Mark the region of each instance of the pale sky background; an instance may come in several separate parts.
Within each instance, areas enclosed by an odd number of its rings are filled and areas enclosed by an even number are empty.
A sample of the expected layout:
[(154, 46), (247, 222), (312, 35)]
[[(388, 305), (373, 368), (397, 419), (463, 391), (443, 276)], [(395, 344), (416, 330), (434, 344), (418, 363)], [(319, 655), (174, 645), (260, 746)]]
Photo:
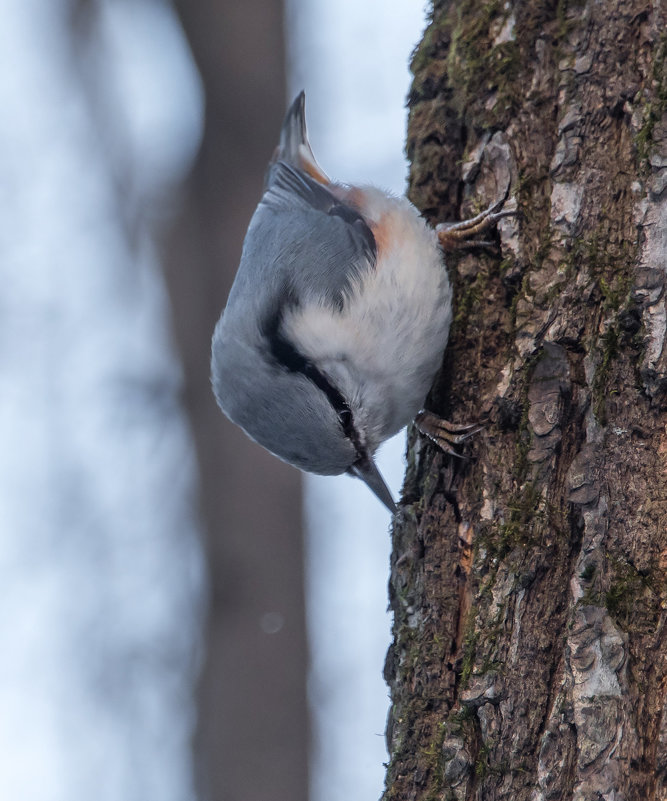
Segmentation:
[[(194, 154), (201, 124), (198, 82), (174, 16), (155, 3), (109, 1), (96, 25), (95, 50), (76, 54), (82, 61), (95, 60), (88, 86), (81, 79), (81, 62), (73, 59), (64, 3), (59, 0), (0, 0), (0, 287), (0, 385), (0, 798), (29, 801), (192, 801), (193, 787), (189, 742), (195, 721), (191, 687), (200, 660), (203, 564), (192, 508), (196, 469), (190, 435), (178, 398), (181, 377), (169, 335), (167, 299), (146, 224), (134, 210), (182, 176)], [(111, 141), (122, 147), (122, 157), (107, 158)], [(102, 80), (108, 94), (96, 93), (95, 79)], [(100, 100), (92, 116), (90, 92)]]
[[(64, 0), (0, 0), (0, 281), (0, 443), (0, 798), (32, 801), (195, 801), (188, 743), (195, 721), (191, 687), (201, 658), (201, 620), (205, 574), (193, 508), (197, 475), (190, 434), (179, 404), (180, 373), (169, 332), (169, 308), (145, 214), (161, 215), (159, 199), (187, 173), (202, 133), (201, 87), (174, 12), (160, 0), (104, 0), (91, 48), (72, 57)], [(308, 480), (306, 514), (311, 532), (307, 547), (308, 615), (313, 668), (310, 684), (316, 742), (311, 801), (377, 800), (382, 790), (387, 689), (381, 677), (391, 621), (386, 613), (390, 515), (358, 480), (329, 478)], [(409, 55), (425, 25), (420, 1), (290, 0), (291, 94), (305, 87), (313, 150), (327, 172), (345, 181), (368, 181), (402, 193), (407, 169), (403, 157)], [(379, 463), (396, 497), (403, 474), (403, 435), (386, 447)]]

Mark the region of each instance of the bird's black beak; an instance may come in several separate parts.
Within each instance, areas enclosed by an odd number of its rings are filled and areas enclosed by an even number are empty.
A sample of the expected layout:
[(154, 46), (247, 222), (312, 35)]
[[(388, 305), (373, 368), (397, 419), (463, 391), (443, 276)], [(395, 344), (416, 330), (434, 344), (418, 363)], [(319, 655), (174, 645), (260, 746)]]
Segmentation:
[(363, 480), (376, 496), (386, 507), (393, 515), (397, 509), (390, 492), (380, 472), (371, 457), (362, 457), (354, 464), (349, 468), (348, 473), (357, 477)]

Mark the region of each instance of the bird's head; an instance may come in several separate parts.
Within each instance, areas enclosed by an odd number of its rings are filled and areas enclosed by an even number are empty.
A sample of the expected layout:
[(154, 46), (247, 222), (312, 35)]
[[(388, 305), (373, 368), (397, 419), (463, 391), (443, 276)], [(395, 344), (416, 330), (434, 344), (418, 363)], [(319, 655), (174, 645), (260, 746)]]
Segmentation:
[(283, 460), (305, 471), (325, 475), (350, 474), (362, 479), (389, 510), (394, 512), (396, 508), (391, 495), (374, 461), (374, 446), (363, 429), (363, 413), (353, 402), (349, 402), (326, 374), (311, 363), (285, 341), (275, 337), (268, 347), (263, 339), (253, 343), (233, 335), (233, 326), (226, 327), (224, 314), (214, 333), (212, 349), (212, 383), (215, 396), (223, 412), (253, 439)]

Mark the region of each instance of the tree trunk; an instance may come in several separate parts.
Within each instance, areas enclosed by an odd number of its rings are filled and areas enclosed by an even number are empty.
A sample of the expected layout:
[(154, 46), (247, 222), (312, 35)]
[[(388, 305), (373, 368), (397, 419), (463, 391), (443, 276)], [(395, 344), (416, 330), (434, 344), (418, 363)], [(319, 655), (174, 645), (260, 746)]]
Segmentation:
[(408, 149), (412, 164), (410, 197), (432, 223), (472, 214), (509, 189), (520, 214), (500, 223), (500, 253), (476, 251), (448, 262), (456, 296), (455, 315), (444, 367), (427, 406), (450, 420), (486, 422), (461, 460), (452, 459), (412, 432), (402, 506), (394, 525), (390, 594), (396, 623), (385, 670), (393, 698), (387, 734), (390, 758), (385, 799), (531, 799), (667, 799), (667, 640), (665, 634), (667, 541), (667, 368), (665, 283), (667, 274), (667, 9), (658, 2), (603, 0), (588, 3), (463, 0), (435, 3), (432, 20), (414, 57)]
[(244, 0), (243, 4), (213, 0), (175, 0), (202, 79), (206, 103), (206, 121), (202, 148), (184, 194), (182, 209), (166, 240), (164, 263), (174, 311), (175, 331), (186, 374), (186, 405), (191, 421), (199, 459), (202, 515), (211, 588), (206, 635), (206, 654), (199, 689), (199, 714), (195, 747), (200, 767), (199, 796), (206, 801), (306, 801), (308, 790), (308, 720), (306, 690), (307, 651), (303, 602), (303, 563), (301, 483), (299, 473), (263, 450), (223, 417), (215, 402), (209, 381), (211, 336), (238, 266), (245, 229), (262, 192), (264, 171), (274, 149), (286, 106), (282, 1)]

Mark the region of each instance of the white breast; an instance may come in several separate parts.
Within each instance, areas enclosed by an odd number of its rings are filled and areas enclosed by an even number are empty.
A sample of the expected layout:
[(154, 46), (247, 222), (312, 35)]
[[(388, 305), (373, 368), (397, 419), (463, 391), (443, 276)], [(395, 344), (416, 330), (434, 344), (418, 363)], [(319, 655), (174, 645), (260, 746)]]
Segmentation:
[(350, 404), (358, 431), (364, 432), (367, 446), (371, 452), (383, 441), (408, 423), (421, 407), (442, 360), (451, 321), (451, 288), (435, 234), (406, 199), (389, 196), (374, 188), (354, 189), (357, 203), (373, 229), (378, 247), (376, 267), (357, 280), (341, 313), (317, 304), (296, 309), (285, 320), (285, 330), (298, 348), (329, 376)]

